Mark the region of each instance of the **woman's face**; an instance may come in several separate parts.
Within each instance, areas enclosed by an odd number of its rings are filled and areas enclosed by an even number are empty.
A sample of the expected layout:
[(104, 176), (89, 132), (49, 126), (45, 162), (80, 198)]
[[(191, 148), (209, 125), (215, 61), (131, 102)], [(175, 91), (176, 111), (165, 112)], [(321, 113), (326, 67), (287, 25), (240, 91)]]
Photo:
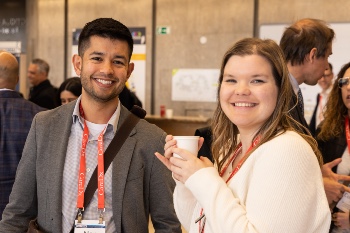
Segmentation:
[(236, 54), (229, 59), (224, 69), (223, 79), (219, 95), (221, 107), (226, 115), (238, 128), (241, 134), (245, 130), (253, 134), (260, 129), (262, 125), (272, 114), (276, 106), (278, 91), (272, 72), (271, 66), (267, 60), (261, 56), (257, 55), (236, 56)]
[(76, 96), (71, 92), (67, 90), (63, 90), (60, 94), (61, 104), (63, 105), (68, 103), (78, 98), (77, 96)]
[[(346, 84), (342, 86), (341, 90), (342, 98), (343, 102), (348, 110), (348, 115), (350, 115), (350, 86), (348, 83), (346, 86)], [(349, 80), (350, 76), (350, 68), (348, 68), (344, 74), (344, 76), (342, 78), (346, 79), (347, 77)]]

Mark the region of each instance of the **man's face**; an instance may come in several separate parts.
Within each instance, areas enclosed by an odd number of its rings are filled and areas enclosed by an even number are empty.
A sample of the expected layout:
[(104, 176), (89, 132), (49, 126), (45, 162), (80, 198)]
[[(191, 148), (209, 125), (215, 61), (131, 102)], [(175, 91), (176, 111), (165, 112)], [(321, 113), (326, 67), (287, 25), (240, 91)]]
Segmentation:
[(90, 37), (90, 46), (85, 51), (83, 57), (75, 56), (73, 60), (76, 72), (81, 78), (83, 89), (82, 95), (87, 97), (97, 102), (102, 103), (115, 100), (124, 87), (133, 70), (133, 63), (129, 63), (129, 49), (127, 41), (116, 40), (95, 36)]
[(330, 43), (324, 57), (319, 57), (317, 58), (315, 54), (314, 57), (310, 56), (310, 58), (307, 63), (307, 68), (305, 71), (306, 73), (304, 83), (308, 84), (309, 85), (315, 85), (319, 82), (317, 81), (322, 78), (326, 69), (328, 68), (328, 58), (332, 53), (332, 44)]
[(39, 71), (39, 69), (38, 65), (34, 64), (31, 63), (28, 68), (27, 75), (28, 78), (31, 85), (36, 86), (42, 82), (43, 81), (44, 81), (46, 76), (45, 73)]
[(329, 65), (328, 67), (324, 72), (324, 74), (321, 79), (318, 80), (318, 85), (323, 89), (321, 90), (325, 91), (332, 85), (333, 79), (334, 76), (332, 70), (331, 72)]

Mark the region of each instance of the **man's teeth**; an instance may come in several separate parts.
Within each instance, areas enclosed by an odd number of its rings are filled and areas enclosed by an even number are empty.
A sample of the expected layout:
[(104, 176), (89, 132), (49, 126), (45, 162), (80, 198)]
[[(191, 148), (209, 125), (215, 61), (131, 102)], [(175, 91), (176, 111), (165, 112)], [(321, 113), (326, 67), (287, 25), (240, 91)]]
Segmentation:
[(255, 105), (252, 103), (236, 103), (233, 105), (240, 107), (251, 107)]
[(109, 81), (100, 79), (96, 79), (97, 81), (103, 84), (107, 85), (112, 83), (112, 81)]

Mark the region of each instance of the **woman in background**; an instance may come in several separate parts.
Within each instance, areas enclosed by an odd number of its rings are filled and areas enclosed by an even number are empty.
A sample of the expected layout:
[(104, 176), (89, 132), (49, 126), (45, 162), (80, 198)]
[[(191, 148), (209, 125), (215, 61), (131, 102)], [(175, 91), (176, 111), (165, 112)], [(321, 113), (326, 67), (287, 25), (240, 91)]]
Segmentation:
[[(350, 140), (349, 120), (350, 112), (350, 87), (349, 83), (350, 75), (350, 62), (342, 67), (337, 76), (337, 79), (331, 90), (324, 115), (324, 120), (320, 125), (316, 132), (316, 136), (321, 153), (322, 151), (323, 158), (326, 163), (341, 158), (342, 160), (337, 166), (333, 167), (333, 172), (343, 175), (350, 175), (350, 142), (346, 139)], [(350, 233), (349, 210), (350, 209), (339, 206), (343, 210), (339, 210), (336, 206), (333, 210), (333, 214), (332, 218), (333, 222), (330, 232), (335, 233), (335, 232)]]
[(73, 77), (65, 80), (60, 86), (58, 90), (58, 103), (60, 103), (60, 105), (63, 105), (68, 103), (76, 99), (81, 95), (82, 89), (81, 81), (79, 77)]
[[(174, 195), (174, 205), (178, 218), (189, 233), (263, 232), (276, 233), (286, 232), (291, 233), (325, 233), (329, 231), (331, 217), (324, 189), (320, 167), (322, 160), (315, 141), (311, 136), (296, 132), (293, 128), (293, 120), (288, 113), (293, 91), (282, 51), (274, 41), (248, 38), (239, 41), (225, 53), (221, 67), (218, 91), (218, 104), (212, 119), (213, 142), (212, 147), (215, 166), (205, 157), (199, 158), (185, 150), (176, 147), (176, 142), (171, 135), (167, 135), (164, 157), (156, 152), (156, 156), (172, 171), (176, 184)], [(173, 153), (179, 154), (183, 159), (173, 157)], [(198, 144), (204, 143), (202, 137)]]

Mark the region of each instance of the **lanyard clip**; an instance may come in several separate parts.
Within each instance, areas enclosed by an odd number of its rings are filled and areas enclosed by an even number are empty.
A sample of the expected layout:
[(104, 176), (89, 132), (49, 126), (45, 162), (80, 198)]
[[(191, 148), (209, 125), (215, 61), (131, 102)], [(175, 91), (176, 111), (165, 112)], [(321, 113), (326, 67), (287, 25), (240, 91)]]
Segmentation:
[(84, 208), (78, 208), (78, 212), (77, 217), (78, 223), (81, 223), (82, 219), (82, 211), (84, 211)]
[(103, 224), (103, 213), (105, 212), (105, 208), (101, 209), (98, 209), (99, 215), (99, 224)]
[(198, 217), (195, 221), (195, 223), (197, 223), (206, 216), (205, 215), (204, 213)]

